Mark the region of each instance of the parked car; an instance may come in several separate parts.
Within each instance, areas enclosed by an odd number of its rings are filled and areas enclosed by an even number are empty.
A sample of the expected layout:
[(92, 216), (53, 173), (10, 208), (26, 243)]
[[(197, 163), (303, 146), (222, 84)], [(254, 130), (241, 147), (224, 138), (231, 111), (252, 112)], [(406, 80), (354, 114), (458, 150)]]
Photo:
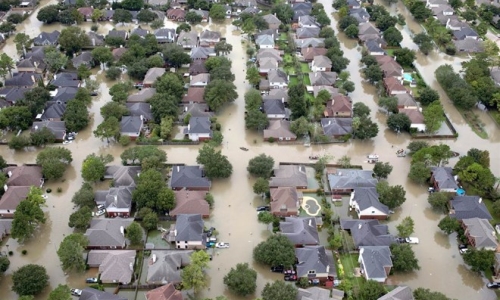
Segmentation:
[(396, 242), (401, 243), (407, 243), (406, 238), (399, 237), (395, 239), (398, 241)]
[(101, 204), (102, 205), (98, 205), (97, 208), (99, 210), (104, 210), (105, 208), (105, 206)]
[(86, 281), (86, 283), (98, 283), (98, 279), (96, 278), (87, 278)]
[(461, 249), (467, 249), (468, 247), (468, 246), (464, 244), (462, 244), (458, 245), (458, 248)]
[(275, 266), (271, 267), (271, 271), (277, 273), (283, 273), (284, 271), (284, 266), (282, 265), (278, 266)]
[(72, 143), (73, 142), (69, 140), (65, 140), (65, 142), (64, 140), (62, 144), (65, 145)]
[(207, 235), (207, 237), (211, 237), (213, 233), (213, 231), (217, 230), (213, 227), (208, 228), (210, 229), (204, 231)]
[(464, 254), (468, 252), (470, 250), (467, 248), (461, 248), (463, 249), (459, 249), (459, 253), (462, 254)]
[(228, 248), (230, 247), (229, 243), (219, 242), (221, 243), (217, 243), (216, 246), (216, 248), (221, 248), (219, 249)]
[(82, 292), (82, 290), (78, 289), (72, 289), (70, 290), (71, 294), (71, 295), (76, 296), (81, 296)]
[(295, 271), (290, 269), (291, 270), (285, 270), (283, 273), (286, 275), (294, 275), (297, 273)]
[(298, 277), (297, 279), (297, 275), (285, 275), (284, 278), (285, 281), (297, 281)]
[(258, 208), (257, 206), (257, 211), (260, 212), (265, 211), (269, 211), (270, 209), (270, 207), (268, 206), (259, 206)]
[(101, 216), (105, 214), (105, 210), (103, 209), (101, 209), (96, 212), (96, 216)]
[(416, 237), (407, 237), (406, 240), (407, 243), (414, 244), (419, 244), (419, 239)]
[(487, 288), (493, 289), (497, 289), (500, 288), (500, 283), (494, 282), (490, 282), (486, 284)]

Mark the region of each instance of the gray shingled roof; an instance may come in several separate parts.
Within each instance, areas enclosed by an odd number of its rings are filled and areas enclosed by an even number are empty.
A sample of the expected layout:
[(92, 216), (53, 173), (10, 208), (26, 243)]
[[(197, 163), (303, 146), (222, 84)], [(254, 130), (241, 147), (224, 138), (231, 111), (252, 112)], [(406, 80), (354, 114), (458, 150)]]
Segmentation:
[(265, 113), (268, 114), (284, 114), (286, 113), (284, 104), (283, 104), (282, 100), (273, 99), (271, 100), (265, 100), (263, 104), (263, 108)]
[(140, 131), (142, 127), (143, 123), (143, 121), (140, 116), (123, 116), (121, 121), (120, 124), (120, 132), (123, 133), (131, 133), (138, 134)]
[(364, 246), (389, 246), (395, 242), (395, 238), (391, 235), (389, 233), (387, 225), (380, 224), (378, 220), (363, 220), (341, 219), (341, 228), (344, 230), (350, 231), (352, 237), (354, 241), (354, 245), (357, 247)]
[(315, 86), (320, 85), (329, 85), (333, 86), (336, 82), (337, 78), (337, 73), (335, 72), (311, 72), (308, 74), (311, 84), (311, 85)]
[(197, 214), (181, 214), (177, 215), (175, 227), (177, 233), (175, 237), (176, 241), (189, 241), (187, 242), (195, 241), (199, 241), (203, 242), (203, 236), (204, 222), (201, 215)]
[(455, 196), (451, 202), (451, 207), (450, 216), (460, 220), (474, 218), (478, 218), (490, 220), (492, 219), (492, 217), (481, 198), (478, 196)]
[(320, 27), (320, 25), (316, 20), (316, 18), (310, 15), (303, 15), (305, 16), (301, 16), (298, 18), (299, 26), (313, 26)]
[(131, 209), (132, 203), (132, 193), (135, 188), (128, 186), (122, 186), (118, 187), (114, 187), (107, 190), (102, 190), (96, 191), (95, 196), (95, 202), (99, 205), (104, 205), (107, 210), (113, 210), (114, 208), (123, 209)]
[(296, 248), (295, 251), (298, 262), (296, 266), (297, 272), (297, 277), (308, 277), (309, 271), (314, 270), (316, 274), (321, 273), (325, 273), (332, 276), (336, 278), (337, 274), (331, 251), (326, 251), (324, 246), (306, 246), (302, 248)]
[(57, 44), (58, 39), (60, 35), (60, 31), (55, 30), (51, 32), (42, 32), (37, 36), (33, 39), (33, 44), (36, 46), (49, 45), (53, 45)]
[(273, 36), (269, 35), (260, 35), (255, 41), (256, 44), (260, 46), (273, 46), (273, 48), (275, 44)]
[(109, 179), (113, 179), (113, 187), (126, 186), (135, 186), (135, 180), (139, 175), (141, 171), (141, 167), (137, 166), (128, 166), (115, 165), (111, 166), (107, 166), (105, 173), (104, 178)]
[(359, 187), (354, 189), (353, 193), (354, 193), (353, 201), (354, 201), (358, 204), (360, 211), (373, 207), (377, 209), (386, 214), (389, 214), (389, 209), (386, 205), (382, 204), (379, 200), (379, 196), (377, 192), (375, 187), (369, 187), (367, 188), (363, 187)]
[(17, 86), (21, 87), (26, 86), (33, 86), (37, 81), (42, 80), (42, 76), (43, 75), (29, 72), (19, 72), (21, 73), (14, 74), (12, 77), (5, 80), (5, 85), (6, 87), (11, 86)]
[(85, 235), (89, 241), (88, 247), (123, 247), (126, 243), (126, 239), (124, 235), (121, 231), (121, 227), (126, 228), (133, 222), (133, 219), (127, 219), (116, 218), (112, 219), (93, 219), (91, 222), (90, 228), (86, 231)]
[(331, 189), (353, 189), (357, 187), (375, 187), (378, 181), (373, 177), (373, 171), (369, 170), (347, 169), (337, 169), (337, 172), (334, 174), (328, 174), (328, 178), (329, 184)]
[[(151, 253), (150, 263), (148, 267), (146, 282), (151, 283), (159, 283), (163, 284), (170, 283), (181, 283), (181, 268), (182, 268), (190, 264), (190, 255), (194, 252), (190, 250), (153, 250)], [(156, 256), (156, 260), (152, 258)]]
[(57, 87), (78, 87), (80, 83), (80, 81), (79, 81), (76, 73), (62, 72), (64, 73), (59, 73), (54, 75), (54, 79), (49, 83)]
[(209, 117), (191, 117), (189, 121), (189, 133), (194, 133), (201, 134), (212, 133), (211, 126), (211, 122)]
[(313, 28), (307, 27), (303, 27), (301, 28), (297, 28), (296, 33), (297, 38), (301, 39), (308, 38), (318, 38), (319, 36), (320, 29), (315, 27)]
[(284, 221), (280, 222), (280, 230), (281, 234), (285, 236), (295, 245), (315, 245), (319, 244), (319, 237), (315, 218), (311, 217), (286, 217)]
[(323, 133), (327, 136), (335, 136), (344, 135), (352, 133), (352, 118), (322, 118), (321, 120), (321, 124), (323, 131)]
[(198, 166), (174, 166), (173, 169), (170, 184), (172, 188), (210, 188), (212, 182), (208, 178), (204, 177), (202, 169)]
[(364, 268), (368, 279), (373, 278), (385, 278), (387, 275), (384, 267), (392, 267), (391, 251), (388, 246), (367, 246), (363, 247), (360, 247), (360, 255), (363, 259), (364, 264)]
[(490, 224), (488, 220), (484, 219), (474, 218), (469, 219), (462, 219), (463, 224), (467, 227), (466, 231), (470, 237), (474, 238), (475, 242), (475, 247), (479, 249), (484, 248), (497, 248), (498, 244), (498, 241), (496, 236), (496, 232), (492, 225)]
[(278, 186), (295, 187), (299, 188), (302, 187), (307, 187), (308, 184), (305, 166), (300, 165), (280, 165), (279, 168), (274, 170), (274, 177), (271, 178), (270, 183), (270, 187), (280, 187)]
[(112, 294), (107, 292), (101, 291), (91, 288), (84, 288), (81, 295), (78, 300), (126, 300), (128, 299), (121, 296)]
[(151, 109), (151, 105), (148, 103), (126, 103), (126, 106), (131, 116), (142, 116), (146, 119), (149, 120), (153, 119), (153, 117)]
[(91, 52), (87, 51), (84, 51), (79, 55), (75, 57), (72, 59), (72, 63), (75, 68), (77, 68), (81, 65), (83, 65), (90, 66), (93, 59)]
[(377, 299), (380, 300), (414, 300), (413, 294), (411, 288), (407, 286), (398, 286), (398, 287), (394, 289), (385, 295)]
[(32, 128), (32, 132), (42, 129), (44, 127), (48, 128), (54, 135), (56, 139), (61, 140), (65, 137), (66, 131), (65, 121), (55, 121), (45, 120), (47, 121), (33, 122)]
[[(333, 297), (330, 297), (330, 290), (319, 287), (310, 287), (306, 289), (299, 288), (298, 287), (296, 300), (339, 300), (343, 299), (344, 295), (344, 292), (339, 290), (333, 290), (332, 293), (334, 294)], [(338, 296), (337, 298), (337, 294), (339, 294)]]
[(104, 282), (118, 282), (122, 284), (128, 284), (132, 281), (133, 265), (135, 263), (136, 251), (134, 250), (91, 250), (88, 255), (88, 265), (99, 265), (100, 280)]
[(74, 99), (78, 90), (78, 88), (74, 87), (61, 87), (56, 90), (57, 92), (53, 98), (52, 97), (51, 101), (65, 104), (70, 101)]

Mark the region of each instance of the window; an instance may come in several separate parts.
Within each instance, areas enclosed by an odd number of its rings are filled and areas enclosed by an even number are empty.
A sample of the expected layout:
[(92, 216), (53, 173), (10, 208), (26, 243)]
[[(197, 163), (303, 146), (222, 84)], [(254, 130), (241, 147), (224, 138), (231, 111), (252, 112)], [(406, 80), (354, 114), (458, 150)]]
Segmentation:
[(316, 273), (315, 270), (312, 270), (308, 271), (308, 274), (315, 274)]

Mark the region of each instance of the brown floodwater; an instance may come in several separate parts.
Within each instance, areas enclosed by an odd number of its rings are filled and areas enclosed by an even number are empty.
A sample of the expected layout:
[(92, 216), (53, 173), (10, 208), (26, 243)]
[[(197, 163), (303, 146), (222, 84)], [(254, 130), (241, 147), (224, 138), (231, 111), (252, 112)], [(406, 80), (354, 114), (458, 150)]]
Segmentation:
[[(403, 185), (407, 192), (407, 201), (389, 221), (392, 231), (401, 219), (409, 215), (416, 221), (415, 236), (419, 236), (420, 244), (413, 246), (422, 269), (409, 274), (390, 276), (390, 283), (429, 288), (446, 293), (450, 297), (461, 299), (496, 299), (495, 294), (484, 288), (484, 280), (466, 268), (456, 246), (456, 237), (443, 235), (437, 228), (440, 217), (431, 210), (426, 200), (426, 187), (415, 185), (406, 179), (409, 168), (409, 158), (397, 158), (392, 147), (403, 148), (410, 142), (409, 136), (403, 134), (397, 135), (386, 128), (384, 115), (377, 112), (377, 101), (375, 88), (363, 80), (360, 71), (361, 49), (357, 43), (339, 34), (345, 56), (351, 60), (348, 69), (357, 88), (351, 95), (354, 101), (362, 101), (372, 109), (371, 115), (380, 128), (379, 136), (369, 141), (351, 141), (346, 144), (305, 147), (301, 145), (281, 146), (262, 142), (261, 134), (245, 130), (244, 121), (244, 93), (249, 87), (245, 80), (247, 39), (228, 21), (224, 24), (204, 24), (195, 26), (197, 31), (207, 29), (220, 31), (233, 46), (233, 50), (228, 56), (232, 61), (239, 98), (218, 114), (225, 140), (221, 147), (223, 154), (227, 155), (234, 168), (232, 178), (214, 181), (212, 192), (215, 198), (215, 206), (207, 225), (216, 227), (220, 234), (220, 240), (231, 244), (231, 248), (217, 250), (207, 274), (211, 279), (211, 287), (202, 293), (204, 297), (214, 297), (224, 294), (230, 299), (241, 299), (228, 293), (222, 281), (223, 276), (238, 263), (247, 262), (258, 271), (256, 299), (266, 282), (282, 278), (265, 267), (253, 263), (252, 249), (270, 235), (265, 226), (257, 221), (256, 206), (262, 205), (262, 200), (253, 194), (252, 187), (254, 179), (248, 176), (246, 169), (249, 159), (261, 153), (269, 154), (278, 162), (308, 162), (308, 155), (326, 152), (336, 158), (349, 154), (354, 164), (365, 164), (366, 168), (371, 167), (363, 161), (368, 153), (378, 153), (383, 161), (388, 161), (395, 167), (388, 179), (390, 183)], [(25, 264), (34, 263), (44, 265), (49, 273), (51, 289), (62, 283), (75, 288), (85, 287), (84, 278), (97, 275), (94, 268), (83, 274), (64, 274), (60, 267), (56, 251), (64, 236), (73, 232), (67, 225), (69, 216), (73, 211), (72, 196), (82, 184), (80, 173), (83, 159), (90, 153), (114, 155), (116, 164), (124, 147), (96, 139), (92, 132), (102, 120), (98, 109), (110, 99), (108, 89), (113, 83), (105, 80), (101, 70), (95, 69), (94, 74), (100, 82), (100, 95), (95, 98), (90, 109), (93, 120), (89, 127), (78, 135), (75, 142), (65, 146), (72, 151), (74, 161), (66, 172), (64, 181), (48, 182), (46, 186), (53, 189), (47, 201), (47, 222), (33, 239), (21, 245), (11, 238), (3, 242), (1, 250), (12, 250), (15, 254), (11, 258), (11, 266), (0, 283), (0, 299), (15, 299), (16, 295), (10, 290), (12, 271)], [(464, 58), (451, 57), (438, 53), (427, 56), (417, 55), (416, 65), (427, 83), (439, 91), (444, 106), (460, 136), (457, 140), (441, 141), (462, 154), (472, 146), (489, 150), (493, 172), (499, 176), (498, 130), (491, 122), (487, 124), (488, 116), (480, 118), (486, 123), (490, 139), (482, 140), (473, 133), (437, 85), (433, 74), (438, 65), (448, 63), (459, 69)], [(195, 164), (199, 146), (161, 146), (168, 153), (168, 162)], [(41, 31), (62, 30), (59, 24), (43, 25), (36, 19), (36, 11), (18, 28), (33, 37)], [(9, 163), (34, 163), (38, 150), (21, 151), (15, 152), (4, 146), (0, 151)], [(417, 32), (420, 28), (402, 6), (397, 10), (407, 18), (407, 26), (401, 28), (404, 36), (403, 46), (416, 50), (410, 36), (410, 32)], [(2, 50), (15, 58), (15, 46), (10, 38)], [(99, 33), (104, 34), (115, 25), (109, 23), (99, 26)], [(331, 15), (331, 3), (321, 0), (326, 10)], [(50, 289), (46, 289), (37, 299), (45, 299)], [(170, 21), (165, 20), (166, 28), (175, 26)], [(89, 30), (91, 23), (83, 23), (81, 27)], [(248, 152), (240, 151), (240, 146), (249, 148)], [(26, 256), (20, 255), (23, 249), (29, 250)], [(336, 20), (332, 17), (332, 25), (336, 27)], [(62, 187), (62, 192), (56, 193), (58, 187)], [(127, 29), (132, 26), (116, 26)], [(126, 291), (126, 298), (132, 294)]]

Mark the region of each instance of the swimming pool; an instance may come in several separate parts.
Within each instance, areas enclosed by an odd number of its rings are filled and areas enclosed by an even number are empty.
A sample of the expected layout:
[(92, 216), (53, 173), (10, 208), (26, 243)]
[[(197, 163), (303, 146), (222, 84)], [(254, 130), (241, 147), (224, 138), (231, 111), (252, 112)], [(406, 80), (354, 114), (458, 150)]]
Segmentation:
[(413, 80), (412, 75), (409, 73), (404, 73), (403, 76), (404, 81), (412, 82)]

